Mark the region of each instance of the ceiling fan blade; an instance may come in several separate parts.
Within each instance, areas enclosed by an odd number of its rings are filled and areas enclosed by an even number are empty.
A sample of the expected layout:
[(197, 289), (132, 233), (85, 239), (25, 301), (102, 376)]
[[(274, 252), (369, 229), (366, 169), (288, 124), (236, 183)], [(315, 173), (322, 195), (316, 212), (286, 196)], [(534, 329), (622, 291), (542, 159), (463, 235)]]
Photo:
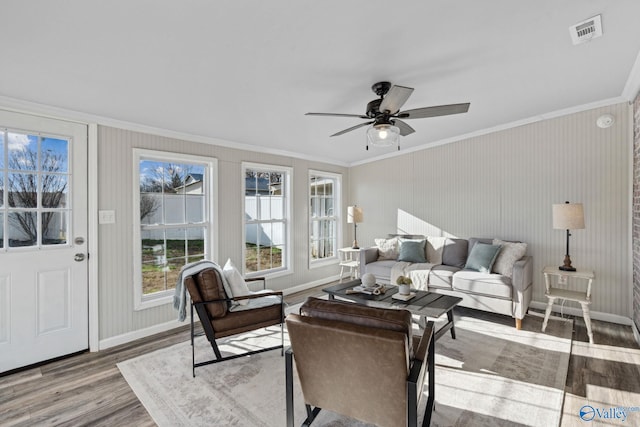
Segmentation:
[(369, 122), (362, 123), (357, 125), (341, 131), (336, 133), (330, 136), (332, 137), (341, 135), (354, 130), (371, 124), (375, 122), (373, 121)]
[(314, 113), (310, 112), (305, 114), (306, 115), (323, 116), (342, 117), (352, 117), (359, 118), (368, 119), (369, 117), (365, 115), (350, 114), (334, 113)]
[(406, 136), (411, 134), (415, 132), (415, 130), (409, 125), (406, 122), (396, 119), (392, 121), (395, 123), (393, 124), (399, 128), (401, 137), (402, 136)]
[(383, 112), (387, 111), (391, 114), (396, 114), (408, 99), (414, 90), (413, 88), (401, 86), (393, 85), (382, 101), (379, 107), (379, 111)]
[(449, 115), (462, 113), (466, 113), (469, 109), (470, 103), (462, 103), (460, 104), (455, 104), (435, 106), (402, 111), (397, 114), (397, 118), (408, 119), (425, 118)]

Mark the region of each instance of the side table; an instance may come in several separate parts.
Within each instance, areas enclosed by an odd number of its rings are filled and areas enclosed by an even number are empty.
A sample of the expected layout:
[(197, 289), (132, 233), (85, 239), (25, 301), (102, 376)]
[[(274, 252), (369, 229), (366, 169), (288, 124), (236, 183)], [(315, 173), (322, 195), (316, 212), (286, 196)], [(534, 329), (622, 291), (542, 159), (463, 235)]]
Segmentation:
[[(584, 319), (590, 343), (593, 344), (593, 338), (590, 315), (591, 293), (592, 282), (595, 276), (593, 271), (586, 270), (570, 271), (559, 270), (558, 267), (546, 266), (543, 271), (545, 282), (546, 291), (545, 295), (548, 299), (548, 302), (542, 327), (542, 332), (545, 331), (552, 308), (553, 303), (557, 299), (561, 299), (579, 302), (581, 305)], [(575, 291), (559, 288), (558, 286), (566, 282), (568, 278), (575, 278), (587, 281), (586, 291)], [(554, 283), (552, 283), (551, 277), (556, 277)]]
[(340, 280), (342, 280), (344, 271), (345, 268), (349, 268), (350, 278), (357, 279), (359, 270), (359, 255), (360, 249), (356, 249), (348, 247), (338, 249), (339, 257), (339, 264), (341, 268), (340, 273)]

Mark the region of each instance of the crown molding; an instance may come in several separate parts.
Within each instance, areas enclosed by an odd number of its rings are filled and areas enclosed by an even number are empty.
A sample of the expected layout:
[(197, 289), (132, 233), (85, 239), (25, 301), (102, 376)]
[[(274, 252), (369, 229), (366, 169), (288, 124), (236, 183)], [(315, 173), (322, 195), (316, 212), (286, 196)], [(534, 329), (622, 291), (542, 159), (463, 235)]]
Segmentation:
[(338, 161), (334, 159), (318, 157), (284, 150), (274, 149), (262, 146), (235, 142), (216, 138), (138, 124), (106, 117), (23, 100), (0, 95), (0, 108), (26, 114), (36, 115), (61, 120), (85, 124), (94, 124), (171, 138), (241, 150), (256, 152), (327, 164), (344, 167), (349, 167), (347, 162)]
[(358, 166), (374, 162), (436, 147), (476, 137), (498, 132), (542, 121), (564, 116), (594, 109), (629, 102), (625, 97), (616, 97), (591, 103), (571, 107), (564, 109), (542, 114), (535, 116), (468, 133), (445, 139), (427, 143), (417, 146), (359, 161), (349, 163), (349, 167)]
[(639, 53), (632, 68), (622, 93), (622, 97), (628, 101), (633, 102), (640, 91), (640, 53)]

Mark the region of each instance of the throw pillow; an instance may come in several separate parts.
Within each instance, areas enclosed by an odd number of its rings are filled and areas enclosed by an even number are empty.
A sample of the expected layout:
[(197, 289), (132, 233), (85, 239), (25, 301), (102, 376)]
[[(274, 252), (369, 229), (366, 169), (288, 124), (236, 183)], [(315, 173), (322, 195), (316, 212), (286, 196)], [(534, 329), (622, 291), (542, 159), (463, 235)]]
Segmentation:
[(493, 239), (493, 245), (501, 245), (502, 247), (498, 255), (493, 266), (493, 271), (508, 277), (512, 277), (514, 264), (526, 254), (527, 247), (526, 243), (507, 242), (497, 239)]
[(465, 265), (465, 269), (473, 270), (489, 274), (501, 248), (499, 245), (491, 245), (483, 243), (476, 243), (473, 247)]
[[(230, 259), (228, 259), (223, 268), (223, 273), (226, 279), (230, 286), (232, 294), (229, 298), (249, 295), (250, 291), (247, 285), (242, 276), (238, 270)], [(249, 302), (249, 300), (245, 299), (243, 300), (237, 301), (238, 304), (243, 305), (247, 305)]]
[(400, 248), (398, 260), (399, 261), (409, 262), (414, 263), (426, 263), (427, 261), (425, 256), (425, 252), (426, 240), (403, 240), (400, 244)]
[(374, 239), (376, 245), (378, 249), (378, 260), (396, 260), (398, 257), (398, 249), (399, 243), (397, 238), (393, 238), (387, 239), (380, 238), (378, 239)]

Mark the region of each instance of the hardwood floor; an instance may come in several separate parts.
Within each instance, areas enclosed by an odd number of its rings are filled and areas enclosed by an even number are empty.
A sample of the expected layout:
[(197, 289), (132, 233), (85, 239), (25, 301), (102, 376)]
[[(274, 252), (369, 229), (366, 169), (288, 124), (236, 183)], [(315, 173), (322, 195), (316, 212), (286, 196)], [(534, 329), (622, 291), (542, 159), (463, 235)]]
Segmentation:
[[(74, 426), (82, 425), (105, 426), (151, 426), (155, 424), (119, 372), (115, 363), (190, 339), (187, 325), (178, 329), (146, 338), (96, 353), (83, 353), (14, 374), (0, 377), (0, 426), (30, 426), (39, 425)], [(635, 341), (630, 327), (592, 320), (595, 345), (589, 345), (585, 326), (581, 318), (576, 318), (574, 324), (573, 344), (565, 390), (566, 394), (563, 410), (562, 426), (585, 425), (578, 415), (581, 407), (587, 404), (601, 408), (624, 406), (635, 407), (640, 406), (640, 348)], [(294, 304), (302, 301), (309, 295), (318, 295), (320, 290), (316, 289), (287, 297), (287, 303)], [(629, 413), (628, 425), (640, 425), (640, 412)], [(482, 313), (483, 316), (497, 316), (495, 321), (504, 321), (504, 316)]]

